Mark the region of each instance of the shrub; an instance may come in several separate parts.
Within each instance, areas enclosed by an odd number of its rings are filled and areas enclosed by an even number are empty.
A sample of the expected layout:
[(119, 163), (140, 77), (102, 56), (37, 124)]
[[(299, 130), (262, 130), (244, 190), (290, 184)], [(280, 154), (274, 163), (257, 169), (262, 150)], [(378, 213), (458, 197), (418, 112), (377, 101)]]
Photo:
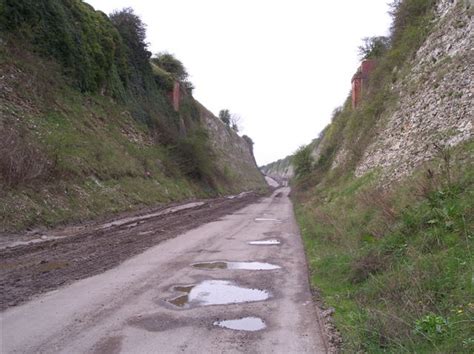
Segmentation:
[(180, 139), (174, 148), (172, 148), (173, 153), (176, 158), (181, 171), (186, 175), (192, 178), (208, 183), (212, 183), (212, 174), (213, 170), (212, 155), (210, 152), (208, 141), (208, 133), (204, 130), (200, 129), (191, 133), (186, 137)]
[(27, 184), (39, 179), (48, 177), (51, 173), (53, 168), (53, 164), (33, 143), (29, 142), (25, 136), (20, 136), (15, 130), (8, 128), (0, 127), (0, 180), (10, 187), (14, 187), (23, 184)]
[(27, 38), (33, 43), (38, 51), (44, 54), (53, 56), (64, 66), (66, 73), (72, 76), (75, 84), (81, 91), (100, 92), (110, 91), (116, 93), (120, 91), (119, 68), (115, 64), (120, 58), (121, 39), (108, 18), (103, 13), (94, 11), (91, 6), (80, 1), (74, 0), (67, 1), (53, 0), (36, 1), (32, 0), (5, 0), (4, 18), (2, 22), (5, 30)]
[(364, 43), (363, 45), (359, 46), (359, 54), (362, 59), (376, 58), (380, 58), (385, 54), (389, 47), (389, 38), (384, 36), (378, 36), (374, 37), (367, 37), (363, 39)]
[(295, 153), (293, 157), (293, 164), (296, 177), (303, 177), (307, 175), (312, 171), (313, 163), (313, 158), (311, 155), (311, 148), (308, 144), (308, 146), (301, 146)]
[(228, 109), (224, 109), (219, 111), (219, 118), (226, 126), (230, 127), (231, 121), (231, 117), (230, 113)]
[(160, 52), (155, 55), (151, 60), (152, 63), (158, 66), (165, 71), (171, 74), (174, 79), (182, 82), (186, 81), (188, 77), (188, 73), (181, 61), (177, 59), (174, 55), (166, 52)]

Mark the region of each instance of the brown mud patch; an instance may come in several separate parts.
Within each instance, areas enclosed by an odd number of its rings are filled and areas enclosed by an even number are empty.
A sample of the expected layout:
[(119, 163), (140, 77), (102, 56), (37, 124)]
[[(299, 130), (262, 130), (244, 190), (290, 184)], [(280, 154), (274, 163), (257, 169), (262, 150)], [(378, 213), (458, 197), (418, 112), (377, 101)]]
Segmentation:
[[(165, 240), (172, 238), (198, 226), (218, 219), (226, 215), (234, 212), (259, 199), (260, 195), (249, 193), (241, 197), (230, 199), (224, 197), (207, 201), (203, 204), (190, 209), (180, 210), (165, 215), (157, 213), (157, 217), (141, 218), (142, 222), (131, 228), (125, 223), (110, 224), (109, 228), (103, 228), (103, 224), (90, 225), (86, 228), (77, 228), (77, 232), (71, 232), (67, 237), (36, 243), (7, 248), (0, 250), (0, 291), (2, 295), (0, 299), (0, 310), (19, 304), (38, 294), (53, 290), (65, 284), (101, 273), (118, 265), (129, 258), (141, 253)], [(147, 211), (153, 214), (153, 209)]]

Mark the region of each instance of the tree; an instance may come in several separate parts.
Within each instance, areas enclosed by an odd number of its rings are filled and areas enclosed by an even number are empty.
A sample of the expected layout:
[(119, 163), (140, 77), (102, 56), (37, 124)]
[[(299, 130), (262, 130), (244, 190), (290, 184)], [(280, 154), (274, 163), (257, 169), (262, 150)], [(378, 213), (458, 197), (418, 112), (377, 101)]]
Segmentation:
[(125, 8), (119, 11), (115, 11), (110, 14), (110, 19), (119, 32), (126, 46), (129, 50), (129, 54), (130, 58), (135, 65), (139, 67), (145, 66), (149, 66), (148, 62), (151, 56), (151, 52), (148, 51), (148, 44), (146, 41), (146, 26), (138, 16), (134, 12), (132, 8)]
[(230, 121), (231, 128), (236, 132), (240, 131), (239, 130), (239, 122), (241, 121), (241, 117), (240, 116), (235, 114), (231, 114)]
[(358, 51), (361, 58), (362, 59), (380, 58), (388, 50), (390, 42), (389, 38), (384, 36), (376, 36), (374, 37), (367, 37), (363, 39), (363, 45), (359, 46)]
[(229, 110), (228, 109), (224, 109), (219, 112), (219, 117), (224, 123), (227, 127), (231, 128), (236, 132), (240, 131), (239, 130), (239, 122), (241, 121), (241, 117), (239, 115), (235, 114), (231, 114)]
[(189, 75), (186, 69), (180, 60), (179, 60), (172, 54), (165, 52), (161, 52), (156, 54), (150, 61), (155, 64), (172, 75), (176, 80), (182, 82), (186, 82)]
[(231, 121), (231, 117), (230, 113), (228, 109), (222, 109), (224, 110), (220, 110), (219, 115), (219, 119), (226, 124), (226, 126), (230, 127)]
[(311, 150), (309, 145), (305, 146), (300, 146), (293, 156), (292, 163), (294, 167), (296, 177), (301, 177), (307, 175), (312, 171), (313, 163), (313, 158), (311, 155)]

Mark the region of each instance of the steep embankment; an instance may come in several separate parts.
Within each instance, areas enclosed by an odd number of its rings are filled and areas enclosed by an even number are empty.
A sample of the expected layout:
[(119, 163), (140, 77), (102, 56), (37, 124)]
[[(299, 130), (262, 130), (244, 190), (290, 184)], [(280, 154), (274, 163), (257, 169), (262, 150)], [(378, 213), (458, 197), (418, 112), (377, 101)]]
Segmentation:
[(335, 309), (334, 320), (343, 337), (342, 348), (349, 352), (405, 351), (410, 352), (472, 352), (474, 348), (472, 287), (474, 236), (473, 206), (474, 160), (472, 119), (474, 115), (473, 96), (473, 8), (471, 2), (462, 0), (455, 1), (403, 0), (394, 5), (392, 31), (389, 39), (376, 39), (366, 48), (365, 57), (377, 61), (377, 66), (363, 86), (363, 93), (357, 106), (353, 107), (350, 97), (334, 114), (331, 124), (322, 132), (319, 140), (294, 154), (293, 161), (296, 177), (293, 181), (295, 206), (305, 243), (312, 276), (312, 284), (327, 305)]
[(260, 169), (265, 175), (270, 177), (281, 183), (287, 182), (294, 177), (294, 171), (292, 163), (292, 156), (288, 156), (284, 158), (271, 163), (260, 167)]
[(139, 18), (127, 9), (109, 17), (79, 0), (61, 1), (3, 0), (0, 6), (0, 230), (22, 229), (36, 225), (50, 225), (184, 199), (263, 188), (264, 184), (247, 141), (225, 127), (192, 97), (192, 86), (181, 63), (171, 56), (152, 58), (146, 44), (144, 27)]
[(215, 162), (219, 169), (223, 174), (225, 179), (229, 179), (233, 185), (241, 189), (245, 189), (254, 188), (252, 189), (262, 188), (262, 182), (263, 174), (254, 166), (257, 166), (253, 153), (253, 144), (239, 136), (219, 119), (203, 106), (198, 104), (201, 116), (201, 121), (205, 127), (209, 134), (209, 140), (212, 151), (214, 151), (216, 158)]
[[(356, 167), (355, 174), (359, 177), (377, 167), (387, 181), (397, 180), (411, 173), (425, 162), (433, 159), (438, 153), (436, 146), (455, 146), (472, 138), (473, 130), (474, 70), (472, 49), (474, 45), (472, 11), (467, 9), (467, 1), (439, 1), (436, 10), (436, 23), (414, 57), (405, 67), (398, 68), (392, 73), (394, 82), (387, 93), (394, 102), (380, 114), (375, 127), (377, 137), (369, 143)], [(342, 146), (335, 157), (334, 167), (346, 159), (347, 146)]]

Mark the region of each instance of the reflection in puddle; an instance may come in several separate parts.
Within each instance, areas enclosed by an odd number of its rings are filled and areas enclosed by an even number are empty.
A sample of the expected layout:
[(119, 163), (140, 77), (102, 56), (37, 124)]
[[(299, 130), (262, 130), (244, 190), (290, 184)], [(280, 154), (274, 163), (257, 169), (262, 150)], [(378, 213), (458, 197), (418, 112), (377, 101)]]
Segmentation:
[(168, 302), (178, 307), (184, 307), (188, 302), (188, 295), (183, 295), (181, 296), (180, 296), (171, 300), (168, 300)]
[(252, 241), (248, 242), (248, 244), (253, 245), (280, 245), (281, 243), (279, 240), (275, 239), (270, 239), (266, 240)]
[(239, 287), (233, 282), (221, 280), (206, 280), (195, 285), (187, 286), (177, 286), (172, 289), (176, 291), (188, 293), (167, 301), (178, 307), (185, 307), (189, 305), (205, 306), (212, 305), (219, 305), (237, 303), (260, 301), (267, 300), (270, 296), (270, 292), (263, 290)]
[(281, 220), (274, 218), (255, 218), (255, 221), (270, 221), (281, 222)]
[(230, 262), (216, 261), (218, 262), (213, 262), (197, 263), (192, 265), (193, 267), (203, 269), (218, 269), (251, 270), (269, 270), (280, 269), (280, 266), (268, 263), (256, 262)]
[(193, 267), (201, 269), (228, 269), (228, 263), (226, 262), (221, 262), (217, 261), (219, 262), (208, 262), (192, 264)]
[(258, 331), (266, 328), (265, 322), (261, 319), (256, 317), (244, 317), (244, 318), (233, 320), (229, 320), (217, 321), (212, 324), (220, 327), (236, 330), (251, 331)]

